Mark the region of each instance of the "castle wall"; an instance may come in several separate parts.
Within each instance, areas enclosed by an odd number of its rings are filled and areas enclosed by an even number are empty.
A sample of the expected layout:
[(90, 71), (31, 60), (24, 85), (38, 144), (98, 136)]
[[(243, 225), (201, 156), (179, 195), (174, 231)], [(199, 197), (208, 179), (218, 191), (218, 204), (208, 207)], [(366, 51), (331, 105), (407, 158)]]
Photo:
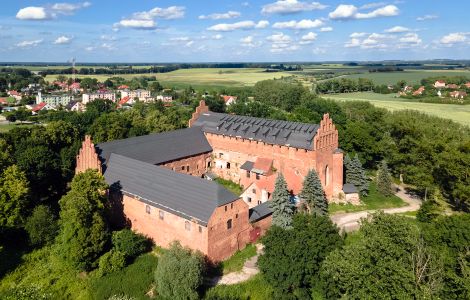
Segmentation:
[(165, 168), (170, 169), (176, 172), (191, 175), (198, 177), (202, 177), (202, 176), (206, 171), (208, 161), (210, 161), (211, 153), (205, 153), (193, 156), (180, 159), (181, 160), (175, 160), (158, 165)]

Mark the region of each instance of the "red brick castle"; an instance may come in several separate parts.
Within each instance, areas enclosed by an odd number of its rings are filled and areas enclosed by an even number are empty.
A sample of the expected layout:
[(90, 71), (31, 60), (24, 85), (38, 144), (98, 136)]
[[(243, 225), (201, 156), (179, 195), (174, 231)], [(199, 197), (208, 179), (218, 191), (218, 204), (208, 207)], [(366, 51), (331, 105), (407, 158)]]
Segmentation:
[[(95, 168), (103, 174), (110, 187), (110, 200), (132, 228), (152, 238), (156, 244), (165, 247), (175, 240), (179, 240), (181, 244), (200, 251), (216, 262), (227, 258), (263, 233), (271, 225), (271, 212), (268, 205), (274, 186), (274, 182), (279, 172), (285, 176), (293, 201), (297, 201), (304, 177), (310, 169), (315, 169), (319, 175), (327, 197), (331, 201), (343, 196), (343, 153), (338, 148), (338, 133), (329, 115), (325, 114), (319, 125), (266, 119), (211, 112), (202, 100), (189, 121), (189, 128), (114, 141), (94, 145), (87, 135), (77, 158), (76, 173)], [(216, 176), (239, 183), (245, 191), (237, 196), (213, 181)]]

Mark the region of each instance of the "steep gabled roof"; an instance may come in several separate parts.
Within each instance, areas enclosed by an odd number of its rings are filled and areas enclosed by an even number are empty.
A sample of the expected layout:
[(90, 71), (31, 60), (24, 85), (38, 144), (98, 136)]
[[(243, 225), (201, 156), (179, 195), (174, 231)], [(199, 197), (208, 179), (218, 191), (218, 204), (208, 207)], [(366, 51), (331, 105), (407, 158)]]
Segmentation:
[(189, 220), (196, 220), (201, 224), (206, 226), (211, 216), (216, 208), (228, 204), (240, 198), (217, 183), (189, 175), (179, 173), (157, 166), (113, 153), (110, 155), (104, 175), (107, 183), (114, 189), (120, 190), (123, 193), (135, 197), (139, 200), (150, 205), (172, 213)]
[(262, 141), (269, 144), (282, 145), (288, 145), (297, 148), (313, 150), (313, 139), (320, 125), (295, 122), (283, 121), (243, 116), (225, 114), (208, 111), (200, 114), (192, 125), (198, 126), (202, 126), (204, 132), (232, 136), (237, 136), (248, 139), (252, 139), (258, 141)]
[(212, 151), (212, 149), (200, 127), (189, 128), (154, 134), (101, 143), (96, 146), (98, 154), (106, 162), (112, 153), (121, 155), (148, 163), (154, 164), (158, 164), (175, 160)]

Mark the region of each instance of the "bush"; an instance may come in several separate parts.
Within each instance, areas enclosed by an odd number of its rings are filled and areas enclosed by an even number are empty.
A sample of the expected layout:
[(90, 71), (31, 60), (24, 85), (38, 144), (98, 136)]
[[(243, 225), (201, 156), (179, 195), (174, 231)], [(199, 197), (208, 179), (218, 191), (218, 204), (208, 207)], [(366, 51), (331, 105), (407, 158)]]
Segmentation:
[(150, 243), (148, 239), (144, 236), (140, 234), (136, 233), (129, 229), (124, 229), (120, 231), (113, 232), (112, 239), (112, 243), (115, 250), (120, 252), (126, 257), (126, 261), (132, 259), (143, 253), (148, 251), (150, 247)]
[(159, 261), (155, 274), (156, 288), (159, 295), (165, 298), (182, 300), (193, 299), (200, 299), (197, 291), (203, 282), (203, 273), (204, 263), (203, 256), (197, 252), (195, 253), (188, 248), (183, 248), (178, 242), (174, 242), (166, 252), (162, 256)]
[(104, 254), (99, 260), (99, 268), (98, 272), (100, 276), (120, 270), (124, 267), (126, 262), (125, 255), (121, 252), (114, 249), (112, 249), (112, 250)]
[(26, 221), (25, 228), (28, 233), (31, 244), (39, 246), (52, 243), (57, 233), (58, 225), (55, 219), (53, 214), (47, 206), (43, 205), (38, 205), (34, 210), (31, 216)]

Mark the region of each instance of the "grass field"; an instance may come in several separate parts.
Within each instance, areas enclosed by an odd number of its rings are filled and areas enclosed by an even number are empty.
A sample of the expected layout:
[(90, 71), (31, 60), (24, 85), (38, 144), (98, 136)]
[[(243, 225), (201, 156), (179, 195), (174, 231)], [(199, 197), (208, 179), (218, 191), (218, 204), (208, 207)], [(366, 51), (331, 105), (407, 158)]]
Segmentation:
[(0, 124), (0, 133), (2, 132), (6, 132), (14, 128), (18, 128), (19, 127), (24, 128), (31, 127), (34, 125), (28, 124), (12, 123), (14, 124)]
[(385, 108), (392, 111), (409, 109), (412, 110), (416, 110), (431, 115), (452, 120), (464, 125), (470, 126), (470, 105), (446, 104), (423, 103), (419, 102), (406, 102), (407, 99), (395, 98), (395, 94), (387, 94), (387, 95), (368, 92), (360, 92), (356, 93), (350, 93), (342, 94), (326, 95), (323, 97), (343, 101), (368, 101), (378, 107)]
[[(291, 74), (284, 72), (273, 72), (275, 73), (264, 72), (264, 69), (258, 68), (201, 68), (197, 69), (182, 69), (166, 73), (133, 74), (111, 75), (76, 75), (78, 79), (87, 77), (96, 78), (100, 81), (104, 81), (108, 78), (116, 76), (122, 77), (126, 79), (130, 79), (134, 77), (147, 76), (155, 76), (160, 83), (167, 85), (173, 85), (180, 86), (184, 85), (217, 87), (230, 86), (234, 86), (238, 87), (245, 86), (253, 86), (256, 82), (267, 79), (280, 78), (284, 76), (291, 76)], [(50, 82), (54, 81), (57, 77), (57, 75), (47, 75), (46, 80)]]
[(342, 76), (342, 78), (349, 78), (354, 79), (361, 78), (365, 78), (373, 80), (375, 84), (394, 84), (401, 80), (405, 80), (409, 84), (419, 84), (421, 80), (428, 77), (445, 76), (466, 76), (470, 78), (470, 71), (454, 70), (456, 71), (448, 70), (406, 70), (401, 72), (392, 72), (370, 73), (364, 73), (348, 75)]
[(252, 244), (248, 244), (244, 249), (233, 254), (230, 258), (226, 260), (221, 263), (221, 267), (223, 272), (223, 274), (228, 274), (226, 273), (241, 271), (246, 260), (256, 255), (256, 246)]
[(367, 196), (362, 196), (361, 201), (363, 205), (342, 204), (333, 204), (335, 203), (329, 205), (329, 213), (352, 212), (368, 210), (374, 210), (407, 206), (408, 204), (398, 197), (394, 195), (388, 197), (384, 196), (377, 191), (376, 183), (370, 182), (369, 192)]

